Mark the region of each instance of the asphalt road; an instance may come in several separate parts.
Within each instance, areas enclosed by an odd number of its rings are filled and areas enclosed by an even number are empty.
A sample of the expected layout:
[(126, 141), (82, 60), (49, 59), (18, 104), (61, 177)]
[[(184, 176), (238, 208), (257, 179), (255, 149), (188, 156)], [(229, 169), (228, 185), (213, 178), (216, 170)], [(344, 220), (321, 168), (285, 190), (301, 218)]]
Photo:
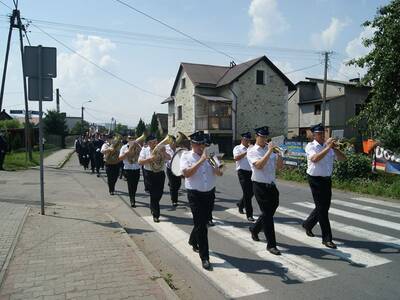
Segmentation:
[[(208, 299), (229, 298), (264, 299), (400, 299), (400, 254), (400, 202), (387, 203), (380, 200), (334, 191), (330, 217), (335, 241), (339, 246), (337, 250), (331, 250), (321, 245), (320, 231), (318, 225), (314, 230), (316, 238), (307, 237), (301, 227), (302, 220), (313, 208), (309, 186), (287, 182), (279, 182), (280, 204), (275, 219), (278, 246), (282, 251), (282, 256), (278, 257), (269, 254), (265, 249), (265, 237), (260, 233), (261, 242), (252, 242), (248, 229), (249, 224), (243, 215), (238, 214), (236, 204), (241, 194), (241, 190), (232, 164), (226, 170), (224, 176), (218, 179), (215, 209), (213, 214), (217, 225), (209, 230), (209, 242), (212, 253), (211, 260), (214, 266), (214, 272), (201, 270), (199, 256), (186, 244), (191, 230), (192, 220), (185, 193), (180, 195), (180, 206), (175, 209), (171, 205), (166, 183), (164, 196), (161, 202), (161, 220), (159, 224), (153, 223), (148, 207), (149, 197), (143, 190), (143, 183), (140, 183), (135, 211), (141, 218), (137, 220), (137, 228), (129, 233), (156, 266), (180, 289), (176, 293), (183, 298)], [(126, 182), (120, 180), (117, 185), (120, 200), (128, 203)], [(256, 216), (259, 211), (255, 199), (252, 200)]]

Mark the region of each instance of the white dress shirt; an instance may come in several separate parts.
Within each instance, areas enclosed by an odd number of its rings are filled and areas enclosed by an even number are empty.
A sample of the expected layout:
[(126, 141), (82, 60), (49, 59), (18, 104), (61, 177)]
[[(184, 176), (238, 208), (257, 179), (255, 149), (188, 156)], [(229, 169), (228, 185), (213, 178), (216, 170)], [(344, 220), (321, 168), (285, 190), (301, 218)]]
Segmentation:
[[(202, 192), (206, 192), (210, 191), (215, 188), (216, 182), (216, 176), (214, 173), (214, 169), (206, 159), (199, 167), (195, 173), (191, 176), (185, 179), (185, 185), (186, 189), (190, 189), (195, 190)], [(182, 155), (180, 161), (180, 167), (181, 171), (193, 166), (201, 157), (192, 150), (190, 151), (185, 151)]]
[(326, 155), (322, 159), (317, 162), (312, 162), (311, 159), (312, 156), (322, 151), (326, 146), (325, 144), (321, 145), (315, 140), (307, 144), (305, 150), (307, 157), (307, 174), (314, 176), (322, 176), (327, 177), (332, 175), (333, 167), (333, 163), (335, 158), (335, 154), (333, 150), (334, 149), (330, 149)]
[(270, 157), (265, 165), (262, 169), (257, 169), (254, 165), (254, 163), (260, 160), (265, 155), (268, 150), (268, 146), (267, 145), (263, 148), (256, 144), (248, 150), (247, 154), (247, 158), (251, 167), (252, 171), (252, 175), (251, 180), (257, 182), (271, 184), (269, 183), (275, 182), (276, 178), (276, 172), (277, 154), (271, 153)]
[[(141, 160), (147, 159), (151, 157), (151, 150), (149, 146), (145, 146), (147, 147), (142, 147), (139, 157), (140, 161)], [(149, 171), (153, 171), (152, 170), (149, 163), (145, 164), (144, 165), (144, 169)]]
[(111, 144), (110, 144), (107, 142), (105, 142), (102, 146), (101, 151), (99, 151), (103, 154), (105, 154), (106, 151), (111, 148)]
[[(251, 171), (251, 167), (246, 156), (245, 156), (241, 159), (237, 161), (235, 161), (236, 165), (236, 170), (240, 170)], [(242, 144), (235, 146), (233, 150), (233, 156), (235, 157), (244, 153), (248, 151), (248, 148), (246, 147)]]
[(166, 145), (165, 147), (166, 153), (170, 155), (171, 159), (170, 160), (166, 160), (165, 163), (165, 164), (167, 168), (171, 168), (171, 162), (173, 155), (174, 157), (175, 151), (169, 146), (171, 145)]
[[(123, 159), (124, 169), (127, 170), (136, 170), (141, 168), (137, 162), (133, 163), (130, 163), (126, 156), (124, 160)], [(120, 151), (120, 156), (125, 154), (125, 153), (129, 151), (129, 145), (127, 144), (123, 146), (122, 147)]]

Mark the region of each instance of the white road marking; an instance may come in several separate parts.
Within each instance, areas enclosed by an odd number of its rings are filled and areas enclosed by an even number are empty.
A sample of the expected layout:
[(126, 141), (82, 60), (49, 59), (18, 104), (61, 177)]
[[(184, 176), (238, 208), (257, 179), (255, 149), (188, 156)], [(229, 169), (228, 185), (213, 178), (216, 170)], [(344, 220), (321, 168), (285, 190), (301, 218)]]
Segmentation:
[[(358, 227), (349, 225), (342, 223), (336, 221), (330, 220), (331, 225), (334, 231), (340, 232), (360, 238), (371, 241), (384, 244), (390, 247), (400, 249), (400, 239), (395, 237), (368, 230)], [(278, 213), (293, 217), (296, 217), (300, 219), (305, 220), (309, 215), (295, 210), (279, 206), (277, 212)]]
[(351, 199), (363, 202), (369, 203), (376, 204), (384, 206), (396, 208), (400, 209), (400, 203), (396, 203), (388, 201), (385, 201), (374, 199), (363, 197), (352, 197)]
[(334, 199), (333, 198), (332, 203), (343, 206), (357, 209), (361, 210), (375, 213), (393, 217), (400, 217), (400, 212), (396, 212), (391, 210), (384, 209), (370, 206), (363, 205), (352, 202)]
[[(275, 221), (275, 232), (280, 235), (283, 235), (291, 239), (295, 240), (312, 247), (323, 251), (338, 257), (353, 264), (364, 267), (372, 267), (380, 265), (391, 262), (390, 260), (371, 254), (361, 250), (348, 247), (342, 243), (337, 243), (339, 249), (334, 249), (328, 248), (322, 245), (320, 240), (318, 239), (307, 237), (304, 230), (289, 225), (277, 223)], [(239, 214), (236, 209), (229, 209), (226, 211), (241, 218), (246, 219), (245, 215)], [(279, 240), (278, 245), (279, 247)]]
[(230, 298), (235, 298), (244, 297), (267, 292), (268, 290), (243, 272), (242, 272), (219, 256), (210, 251), (210, 261), (213, 266), (213, 271), (207, 271), (202, 268), (200, 259), (198, 253), (193, 252), (191, 248), (188, 244), (189, 234), (182, 230), (177, 226), (167, 221), (163, 218), (160, 218), (161, 223), (154, 223), (151, 216), (145, 216), (143, 219), (171, 244), (177, 252), (188, 260), (197, 270), (205, 275), (214, 285), (220, 291)]
[(262, 242), (256, 242), (251, 239), (250, 231), (244, 229), (238, 228), (223, 222), (222, 220), (214, 217), (217, 222), (217, 226), (213, 227), (210, 229), (218, 234), (233, 241), (237, 244), (251, 253), (266, 261), (271, 261), (281, 268), (287, 269), (288, 273), (296, 277), (301, 281), (305, 282), (323, 279), (337, 275), (337, 274), (316, 265), (298, 255), (291, 254), (290, 252), (283, 251), (282, 256), (271, 255), (266, 249), (266, 244)]
[[(330, 214), (352, 219), (367, 223), (373, 224), (379, 226), (388, 228), (400, 231), (400, 223), (397, 223), (380, 219), (368, 216), (337, 209), (334, 208), (330, 208), (329, 211)], [(298, 202), (294, 204), (304, 207), (310, 208), (314, 208), (314, 204), (309, 202)]]

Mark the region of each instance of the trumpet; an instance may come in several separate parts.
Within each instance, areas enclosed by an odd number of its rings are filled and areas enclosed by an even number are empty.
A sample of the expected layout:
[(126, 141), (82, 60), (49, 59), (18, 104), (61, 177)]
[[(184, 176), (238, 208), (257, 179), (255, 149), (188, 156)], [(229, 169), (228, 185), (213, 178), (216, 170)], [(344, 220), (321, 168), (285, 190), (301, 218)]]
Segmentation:
[(288, 149), (285, 149), (278, 146), (274, 146), (273, 148), (273, 152), (282, 156), (284, 156), (286, 153), (287, 155)]
[[(221, 168), (225, 165), (224, 164), (218, 157), (215, 153), (208, 153), (206, 152), (207, 159), (209, 163), (212, 167), (216, 169)], [(207, 149), (203, 150), (206, 151), (207, 151)]]

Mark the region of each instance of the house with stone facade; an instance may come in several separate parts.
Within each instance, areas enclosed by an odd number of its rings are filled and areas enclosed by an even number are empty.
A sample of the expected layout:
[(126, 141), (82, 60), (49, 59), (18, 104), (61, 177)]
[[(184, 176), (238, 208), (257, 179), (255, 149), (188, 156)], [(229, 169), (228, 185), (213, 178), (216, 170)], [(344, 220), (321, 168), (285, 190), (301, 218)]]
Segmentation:
[(175, 135), (179, 131), (189, 135), (199, 129), (211, 135), (213, 141), (218, 143), (221, 152), (230, 153), (233, 145), (239, 140), (242, 132), (251, 131), (257, 127), (266, 125), (270, 127), (271, 136), (287, 135), (287, 108), (288, 94), (296, 89), (294, 85), (265, 55), (237, 65), (232, 62), (230, 66), (223, 66), (188, 63), (181, 63), (174, 82), (170, 96), (161, 103), (168, 105), (168, 132)]
[[(358, 79), (353, 79), (349, 81), (327, 80), (326, 97), (325, 119), (326, 135), (331, 136), (333, 130), (340, 131), (345, 138), (352, 138), (358, 136), (357, 129), (352, 127), (348, 122), (350, 119), (358, 114), (369, 95), (371, 87), (365, 86), (361, 86)], [(288, 137), (306, 137), (306, 133), (310, 126), (321, 122), (322, 110), (323, 79), (313, 78), (306, 78), (308, 81), (301, 81), (296, 84), (296, 92), (290, 96), (288, 103)]]

